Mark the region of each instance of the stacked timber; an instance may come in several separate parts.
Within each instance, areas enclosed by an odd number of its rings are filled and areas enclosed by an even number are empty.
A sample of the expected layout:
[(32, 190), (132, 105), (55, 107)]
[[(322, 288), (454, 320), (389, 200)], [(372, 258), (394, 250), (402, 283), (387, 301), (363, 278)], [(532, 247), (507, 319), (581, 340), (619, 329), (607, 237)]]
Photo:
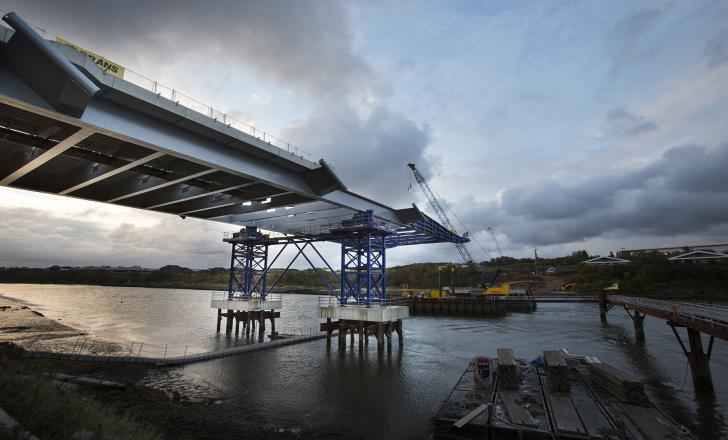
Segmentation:
[(609, 393), (622, 402), (633, 405), (644, 406), (648, 406), (648, 399), (645, 393), (643, 384), (637, 379), (625, 372), (609, 365), (601, 363), (589, 364), (592, 381)]
[(570, 393), (569, 367), (561, 352), (557, 350), (546, 350), (544, 353), (544, 361), (546, 368), (550, 391), (554, 392)]
[(497, 348), (499, 386), (508, 389), (519, 389), (519, 374), (518, 365), (515, 359), (512, 349), (508, 348)]

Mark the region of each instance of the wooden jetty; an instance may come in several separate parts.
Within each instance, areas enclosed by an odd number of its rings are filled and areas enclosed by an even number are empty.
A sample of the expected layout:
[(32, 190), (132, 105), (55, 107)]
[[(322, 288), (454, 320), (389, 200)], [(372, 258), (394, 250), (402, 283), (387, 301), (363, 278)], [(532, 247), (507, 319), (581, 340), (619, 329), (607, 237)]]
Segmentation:
[[(722, 305), (680, 302), (675, 302), (646, 298), (633, 297), (621, 295), (609, 295), (602, 291), (598, 301), (601, 321), (606, 322), (608, 311), (615, 306), (623, 308), (633, 321), (635, 338), (636, 342), (645, 343), (644, 318), (648, 316), (664, 320), (671, 328), (688, 362), (692, 376), (695, 393), (714, 394), (713, 380), (710, 370), (710, 362), (714, 340), (716, 338), (728, 340), (728, 307)], [(687, 347), (678, 331), (681, 328), (685, 328), (687, 335)], [(703, 334), (708, 336), (708, 345), (706, 350), (703, 344)]]
[[(474, 381), (474, 364), (470, 364), (454, 388), (431, 419), (435, 439), (543, 440), (552, 439), (575, 440), (620, 439), (641, 440), (679, 440), (696, 439), (688, 431), (648, 401), (637, 381), (622, 372), (595, 359), (568, 355), (558, 351), (544, 352), (549, 366), (536, 365), (514, 358), (511, 349), (499, 349), (491, 380), (485, 387), (477, 388)], [(551, 387), (552, 374), (557, 374), (558, 386)], [(549, 373), (548, 368), (555, 368), (555, 373)], [(517, 369), (515, 375), (511, 367), (515, 365)]]

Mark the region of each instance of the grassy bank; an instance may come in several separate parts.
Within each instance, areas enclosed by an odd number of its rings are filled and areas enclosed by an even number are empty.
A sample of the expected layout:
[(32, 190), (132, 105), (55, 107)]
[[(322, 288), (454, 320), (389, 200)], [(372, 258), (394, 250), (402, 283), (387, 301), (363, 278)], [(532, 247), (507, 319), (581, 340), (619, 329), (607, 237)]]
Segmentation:
[[(46, 374), (51, 372), (46, 365), (33, 364), (22, 362), (19, 352), (13, 353), (11, 347), (5, 345), (0, 363), (0, 400), (4, 410), (16, 420), (22, 428), (43, 439), (119, 439), (152, 440), (162, 439), (162, 435), (155, 428), (144, 423), (128, 412), (119, 411), (94, 398), (94, 393), (66, 384), (59, 384)], [(22, 438), (16, 428), (15, 432), (5, 431), (7, 438)]]
[[(0, 344), (0, 401), (4, 410), (26, 430), (43, 439), (127, 439), (140, 440), (163, 439), (177, 440), (235, 438), (299, 439), (304, 438), (322, 439), (328, 435), (312, 432), (293, 432), (280, 429), (250, 415), (250, 410), (236, 405), (227, 405), (224, 396), (213, 390), (204, 398), (189, 399), (175, 389), (156, 389), (148, 386), (150, 368), (126, 364), (108, 364), (26, 359), (22, 357), (22, 351), (7, 344)], [(52, 376), (58, 372), (85, 377), (115, 381), (124, 384), (123, 389), (87, 386), (55, 381)], [(19, 438), (11, 432), (0, 430), (0, 438)]]

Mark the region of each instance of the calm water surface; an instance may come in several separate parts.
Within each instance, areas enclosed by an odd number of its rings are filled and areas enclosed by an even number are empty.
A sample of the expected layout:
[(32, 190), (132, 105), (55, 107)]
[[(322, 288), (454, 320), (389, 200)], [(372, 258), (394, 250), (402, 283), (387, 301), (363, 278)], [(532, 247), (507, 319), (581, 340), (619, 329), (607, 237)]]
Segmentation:
[[(223, 404), (234, 405), (270, 424), (287, 429), (309, 429), (344, 438), (429, 438), (429, 418), (464, 371), (467, 361), (477, 354), (494, 355), (497, 347), (512, 347), (520, 358), (533, 359), (545, 349), (565, 347), (575, 353), (596, 354), (604, 361), (647, 378), (650, 398), (701, 438), (710, 439), (728, 438), (728, 342), (716, 340), (710, 365), (716, 386), (716, 398), (695, 398), (685, 359), (669, 327), (663, 321), (648, 317), (645, 322), (646, 344), (634, 343), (631, 320), (621, 310), (611, 310), (608, 324), (600, 324), (595, 304), (542, 304), (536, 313), (485, 319), (430, 317), (413, 317), (405, 321), (405, 348), (398, 350), (396, 340), (391, 354), (378, 355), (374, 344), (361, 356), (358, 349), (339, 352), (335, 343), (328, 351), (324, 340), (180, 367), (151, 371), (148, 381), (189, 391), (214, 389), (226, 396)], [(99, 337), (126, 343), (144, 341), (149, 350), (160, 350), (167, 345), (171, 354), (185, 346), (190, 353), (240, 342), (215, 334), (216, 310), (209, 308), (210, 292), (193, 290), (14, 284), (0, 286), (0, 294), (21, 300), (48, 316), (85, 329)], [(308, 333), (318, 327), (316, 296), (284, 295), (284, 307), (278, 329)]]

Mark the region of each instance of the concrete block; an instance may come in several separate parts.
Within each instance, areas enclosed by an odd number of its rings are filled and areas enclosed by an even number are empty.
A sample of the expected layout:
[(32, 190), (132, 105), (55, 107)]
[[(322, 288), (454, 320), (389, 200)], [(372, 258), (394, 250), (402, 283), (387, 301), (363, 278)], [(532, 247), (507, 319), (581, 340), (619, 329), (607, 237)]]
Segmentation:
[(319, 308), (319, 318), (330, 318), (335, 321), (340, 319), (356, 321), (377, 322), (388, 322), (395, 321), (409, 317), (409, 308), (406, 306), (374, 306), (370, 307), (360, 306), (323, 306)]

